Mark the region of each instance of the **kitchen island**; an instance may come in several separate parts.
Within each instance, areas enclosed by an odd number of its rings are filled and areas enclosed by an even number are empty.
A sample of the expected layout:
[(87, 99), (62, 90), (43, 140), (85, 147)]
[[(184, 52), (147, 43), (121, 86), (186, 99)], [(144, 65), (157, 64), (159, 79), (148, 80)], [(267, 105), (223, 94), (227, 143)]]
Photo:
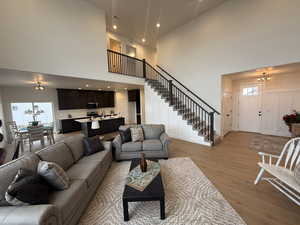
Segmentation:
[(91, 128), (93, 120), (90, 118), (82, 119), (75, 120), (75, 121), (80, 123), (81, 125), (81, 131), (86, 137), (90, 137), (103, 134), (110, 133), (118, 131), (119, 127), (120, 126), (125, 124), (125, 118), (123, 117), (108, 117), (102, 118), (98, 117), (94, 119), (95, 120), (99, 122), (100, 128), (98, 129), (93, 129)]

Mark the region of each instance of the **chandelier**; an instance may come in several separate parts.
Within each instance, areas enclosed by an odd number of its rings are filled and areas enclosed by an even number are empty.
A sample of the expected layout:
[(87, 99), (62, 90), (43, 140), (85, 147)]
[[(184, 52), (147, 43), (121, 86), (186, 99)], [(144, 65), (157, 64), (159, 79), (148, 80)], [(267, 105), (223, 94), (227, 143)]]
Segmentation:
[(40, 90), (41, 91), (45, 90), (45, 87), (40, 84), (42, 83), (38, 81), (36, 84), (35, 89), (36, 90)]
[(265, 72), (263, 72), (261, 76), (262, 77), (257, 78), (258, 81), (262, 81), (263, 83), (263, 81), (267, 81), (271, 80), (271, 76)]

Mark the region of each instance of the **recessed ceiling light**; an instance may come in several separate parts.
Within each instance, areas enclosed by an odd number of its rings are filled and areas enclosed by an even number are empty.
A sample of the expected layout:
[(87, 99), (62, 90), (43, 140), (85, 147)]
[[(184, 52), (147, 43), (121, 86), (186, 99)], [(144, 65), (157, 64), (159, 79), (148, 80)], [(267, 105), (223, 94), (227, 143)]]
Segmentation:
[(157, 23), (156, 26), (158, 28), (160, 28), (160, 23)]
[(117, 28), (117, 25), (114, 24), (113, 27), (114, 30), (117, 30), (118, 26)]
[(80, 90), (83, 88), (78, 88)]
[(87, 87), (89, 87), (89, 84), (84, 85)]
[(146, 42), (146, 39), (144, 38), (142, 38), (142, 42)]
[(107, 88), (110, 88), (110, 86), (107, 86)]
[(98, 89), (100, 91), (103, 89)]

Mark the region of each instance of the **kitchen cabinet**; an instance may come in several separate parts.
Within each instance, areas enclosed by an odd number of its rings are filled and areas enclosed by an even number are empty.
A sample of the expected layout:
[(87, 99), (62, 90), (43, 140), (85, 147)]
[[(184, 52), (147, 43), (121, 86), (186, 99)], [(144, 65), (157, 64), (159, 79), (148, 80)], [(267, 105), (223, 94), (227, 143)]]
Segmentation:
[(88, 103), (98, 103), (98, 107), (101, 108), (110, 107), (114, 107), (115, 104), (114, 99), (114, 91), (104, 91), (84, 90), (62, 89), (57, 89), (58, 99), (59, 110), (81, 109), (87, 109), (88, 107)]
[(91, 129), (91, 126), (92, 122), (82, 122), (81, 125), (81, 132), (87, 137), (91, 137), (96, 135), (100, 135), (114, 132), (118, 131), (120, 126), (125, 124), (125, 119), (122, 117), (118, 117), (120, 118), (115, 118), (100, 120), (99, 122), (100, 128), (98, 129)]
[(136, 102), (139, 95), (139, 90), (131, 90), (129, 91), (128, 92), (128, 101), (131, 102)]
[(81, 119), (85, 119), (90, 117), (81, 117), (83, 118), (70, 119), (66, 119), (60, 120), (61, 132), (63, 133), (67, 133), (71, 132), (80, 131), (81, 129), (81, 123), (80, 123), (74, 120)]
[(70, 90), (64, 89), (60, 89), (58, 90), (57, 91), (58, 95), (59, 109), (61, 110), (78, 109), (80, 106), (78, 99), (79, 98), (79, 94), (77, 90)]

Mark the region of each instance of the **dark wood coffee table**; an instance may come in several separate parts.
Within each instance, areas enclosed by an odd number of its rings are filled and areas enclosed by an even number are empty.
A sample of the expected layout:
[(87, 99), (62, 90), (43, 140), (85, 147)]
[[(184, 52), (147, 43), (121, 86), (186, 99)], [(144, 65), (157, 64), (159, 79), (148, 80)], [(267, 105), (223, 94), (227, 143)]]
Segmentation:
[[(126, 185), (123, 193), (123, 205), (124, 217), (124, 221), (129, 221), (128, 204), (129, 202), (150, 201), (160, 201), (160, 216), (162, 220), (165, 219), (165, 207), (164, 188), (161, 176), (161, 173), (159, 173), (146, 188), (143, 192), (137, 190), (133, 188)], [(131, 170), (136, 167), (139, 163), (139, 159), (133, 159), (131, 163), (131, 165), (130, 170)], [(155, 161), (159, 161), (157, 160), (152, 160)]]

